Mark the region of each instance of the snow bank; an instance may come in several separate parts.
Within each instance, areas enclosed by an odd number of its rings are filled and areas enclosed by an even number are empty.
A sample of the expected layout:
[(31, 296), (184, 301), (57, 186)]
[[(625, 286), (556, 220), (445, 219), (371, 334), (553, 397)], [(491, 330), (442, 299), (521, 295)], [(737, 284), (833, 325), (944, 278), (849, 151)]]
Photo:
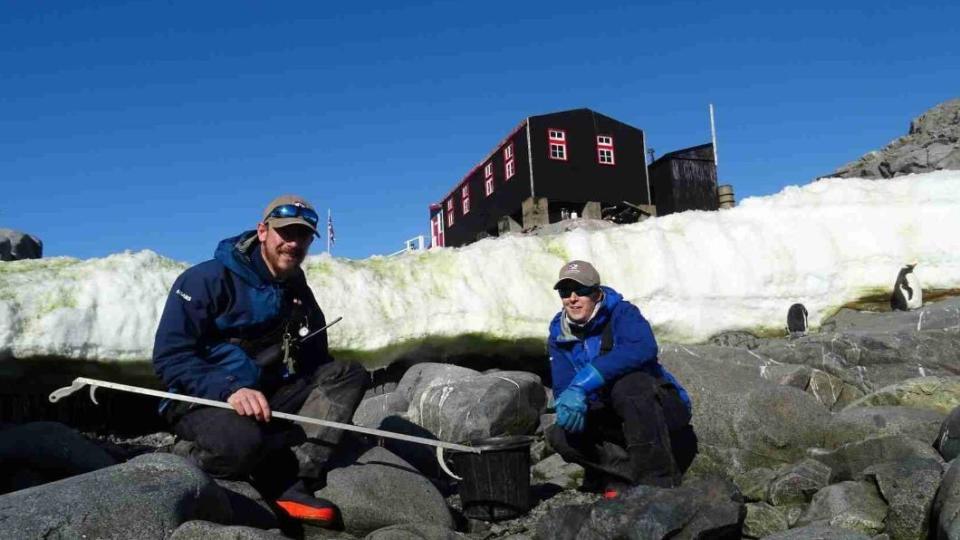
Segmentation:
[[(788, 187), (776, 195), (746, 199), (737, 208), (715, 212), (687, 212), (630, 225), (598, 230), (580, 229), (554, 236), (509, 236), (481, 241), (461, 249), (443, 249), (356, 261), (320, 255), (310, 257), (305, 265), (309, 282), (328, 317), (345, 316), (329, 333), (334, 349), (371, 350), (412, 339), (478, 333), (501, 338), (542, 337), (560, 302), (551, 286), (562, 263), (575, 258), (593, 261), (603, 280), (639, 306), (653, 324), (661, 341), (698, 342), (725, 330), (778, 331), (784, 327), (787, 308), (796, 301), (806, 304), (814, 327), (844, 304), (868, 295), (888, 293), (901, 265), (919, 260), (916, 273), (925, 288), (960, 288), (960, 171), (942, 171), (887, 180), (826, 179), (801, 187)], [(146, 251), (83, 261), (64, 258), (0, 263), (0, 357), (54, 356), (118, 360), (149, 358), (154, 332), (169, 285), (185, 266)]]

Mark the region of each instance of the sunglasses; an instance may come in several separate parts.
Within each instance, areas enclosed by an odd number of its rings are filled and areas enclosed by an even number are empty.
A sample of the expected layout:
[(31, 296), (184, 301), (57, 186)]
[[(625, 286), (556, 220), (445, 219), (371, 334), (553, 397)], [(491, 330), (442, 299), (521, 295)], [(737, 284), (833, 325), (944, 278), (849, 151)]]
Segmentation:
[(597, 291), (597, 287), (593, 286), (581, 286), (575, 287), (562, 287), (558, 289), (559, 296), (563, 299), (570, 297), (574, 292), (580, 297), (584, 297), (592, 295)]
[(313, 210), (309, 208), (292, 204), (285, 204), (275, 208), (268, 214), (267, 218), (290, 218), (301, 217), (316, 228), (319, 218), (318, 214)]

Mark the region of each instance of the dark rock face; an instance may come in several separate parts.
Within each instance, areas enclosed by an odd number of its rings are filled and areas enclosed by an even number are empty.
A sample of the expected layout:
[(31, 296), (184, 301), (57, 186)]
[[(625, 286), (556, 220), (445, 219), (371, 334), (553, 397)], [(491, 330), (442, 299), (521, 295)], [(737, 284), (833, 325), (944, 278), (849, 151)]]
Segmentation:
[(350, 534), (363, 535), (387, 526), (408, 523), (424, 523), (452, 529), (454, 525), (452, 516), (443, 497), (430, 481), (409, 464), (383, 448), (374, 447), (359, 457), (354, 464), (328, 472), (326, 487), (317, 492), (317, 496), (334, 502), (340, 509), (345, 528)]
[(0, 538), (116, 538), (165, 539), (184, 522), (197, 519), (228, 523), (232, 519), (229, 503), (224, 493), (206, 474), (182, 458), (168, 454), (150, 454), (135, 458), (129, 462), (78, 476), (0, 496)]
[(105, 451), (65, 425), (54, 422), (34, 422), (6, 428), (0, 431), (0, 493), (5, 493), (101, 469), (116, 464), (115, 460)]
[(938, 540), (943, 540), (960, 538), (960, 498), (960, 460), (954, 459), (949, 465), (938, 490), (931, 510), (931, 538)]
[(31, 235), (15, 230), (0, 228), (0, 261), (10, 261), (28, 259), (37, 259), (42, 257), (43, 245), (40, 239)]
[(929, 526), (929, 518), (935, 495), (943, 473), (943, 464), (939, 460), (925, 459), (908, 459), (896, 461), (887, 461), (864, 469), (864, 477), (877, 485), (881, 494), (889, 507), (884, 530), (892, 539), (925, 539)]
[(960, 99), (954, 99), (935, 106), (912, 121), (907, 135), (892, 142), (879, 151), (870, 152), (857, 160), (842, 167), (828, 176), (850, 178), (889, 178), (914, 173), (919, 173), (947, 169), (960, 169)]
[(951, 461), (960, 455), (960, 407), (955, 407), (943, 421), (936, 439), (935, 446), (942, 456), (947, 461)]
[(536, 535), (537, 539), (571, 539), (634, 538), (656, 539), (665, 538), (740, 538), (746, 510), (741, 494), (733, 484), (719, 479), (698, 479), (678, 488), (668, 489), (639, 486), (610, 501), (600, 501), (591, 505), (564, 507), (547, 514), (538, 525)]
[(168, 540), (279, 540), (286, 538), (278, 530), (270, 531), (257, 528), (241, 526), (226, 526), (202, 520), (193, 520), (183, 524), (174, 531)]

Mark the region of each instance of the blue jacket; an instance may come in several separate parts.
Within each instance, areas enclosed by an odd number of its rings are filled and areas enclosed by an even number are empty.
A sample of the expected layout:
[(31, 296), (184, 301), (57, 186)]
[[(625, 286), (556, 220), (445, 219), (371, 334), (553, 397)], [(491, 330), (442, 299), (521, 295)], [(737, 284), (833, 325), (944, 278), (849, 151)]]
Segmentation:
[[(248, 231), (240, 235), (220, 241), (213, 259), (189, 268), (176, 279), (169, 295), (156, 333), (153, 354), (154, 369), (165, 385), (173, 392), (222, 401), (241, 388), (261, 389), (266, 375), (272, 380), (291, 377), (282, 362), (267, 368), (260, 368), (240, 345), (241, 340), (255, 340), (271, 333), (279, 334), (292, 316), (295, 303), (304, 320), (293, 321), (296, 331), (304, 324), (311, 332), (327, 324), (302, 271), (282, 282), (273, 279), (259, 253), (260, 247), (255, 231)], [(296, 376), (306, 376), (314, 372), (319, 364), (330, 360), (326, 333), (321, 333), (304, 343), (297, 355)]]
[[(675, 385), (687, 408), (691, 410), (691, 402), (688, 394), (680, 384), (658, 361), (658, 347), (650, 325), (637, 307), (625, 300), (618, 292), (608, 287), (603, 287), (604, 297), (596, 314), (586, 325), (579, 337), (572, 332), (562, 310), (552, 319), (548, 341), (548, 351), (551, 362), (553, 392), (556, 397), (566, 389), (575, 373), (589, 364), (593, 365), (608, 384), (626, 374), (637, 371), (643, 371), (668, 381)], [(612, 325), (613, 348), (601, 355), (602, 335), (607, 324)]]

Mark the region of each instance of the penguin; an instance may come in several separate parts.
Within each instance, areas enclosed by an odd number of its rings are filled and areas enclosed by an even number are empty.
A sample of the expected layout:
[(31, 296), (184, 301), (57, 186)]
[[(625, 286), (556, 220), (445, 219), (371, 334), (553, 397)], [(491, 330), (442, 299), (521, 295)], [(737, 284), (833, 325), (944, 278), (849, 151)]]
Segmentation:
[(918, 263), (914, 262), (903, 267), (899, 270), (890, 300), (890, 306), (892, 310), (906, 311), (916, 309), (922, 306), (922, 289), (918, 279), (913, 270)]
[(808, 321), (808, 312), (804, 305), (800, 303), (795, 303), (788, 308), (787, 321), (787, 328), (791, 337), (797, 337), (802, 336), (806, 333)]

